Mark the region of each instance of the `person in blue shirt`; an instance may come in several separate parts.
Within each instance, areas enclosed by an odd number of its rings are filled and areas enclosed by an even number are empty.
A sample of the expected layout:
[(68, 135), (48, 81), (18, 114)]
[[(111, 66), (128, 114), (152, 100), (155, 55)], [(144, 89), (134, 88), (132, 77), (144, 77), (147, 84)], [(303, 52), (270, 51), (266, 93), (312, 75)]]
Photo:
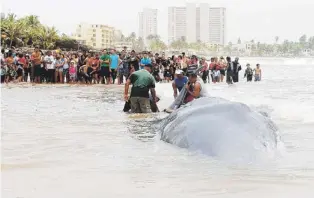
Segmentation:
[(145, 51), (143, 55), (145, 56), (141, 59), (140, 64), (140, 69), (143, 69), (145, 65), (151, 65), (151, 59), (149, 58), (147, 53)]
[(183, 71), (179, 69), (178, 68), (175, 72), (176, 76), (172, 83), (172, 85), (174, 93), (174, 98), (176, 98), (178, 94), (177, 90), (179, 90), (179, 93), (188, 81), (188, 77), (184, 76)]
[(117, 74), (118, 65), (120, 64), (119, 56), (116, 54), (116, 50), (114, 49), (111, 50), (110, 61), (110, 65), (111, 73), (112, 83), (114, 84)]

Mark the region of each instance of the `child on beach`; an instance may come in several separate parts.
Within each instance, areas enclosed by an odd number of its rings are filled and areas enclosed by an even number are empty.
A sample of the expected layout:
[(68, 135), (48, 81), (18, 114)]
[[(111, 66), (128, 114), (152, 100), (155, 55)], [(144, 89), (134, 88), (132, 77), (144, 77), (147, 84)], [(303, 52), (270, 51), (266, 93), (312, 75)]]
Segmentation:
[(68, 82), (73, 83), (76, 81), (76, 72), (77, 74), (76, 70), (75, 61), (72, 60), (70, 63), (69, 73), (70, 79), (71, 80)]

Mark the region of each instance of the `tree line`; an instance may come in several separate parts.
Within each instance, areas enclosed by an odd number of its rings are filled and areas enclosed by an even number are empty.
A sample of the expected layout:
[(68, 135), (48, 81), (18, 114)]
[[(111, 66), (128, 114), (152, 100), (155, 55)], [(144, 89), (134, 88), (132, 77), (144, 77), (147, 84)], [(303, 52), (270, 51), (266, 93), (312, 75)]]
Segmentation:
[[(78, 49), (85, 50), (92, 48), (87, 46), (79, 44), (77, 41), (64, 34), (60, 35), (58, 34), (58, 30), (54, 27), (47, 26), (40, 23), (38, 16), (32, 15), (26, 16), (18, 19), (16, 15), (11, 13), (5, 16), (1, 16), (1, 45), (9, 47), (31, 47), (38, 46), (43, 49), (54, 49), (59, 48), (67, 50), (76, 50)], [(163, 51), (167, 49), (181, 50), (185, 50), (189, 49), (198, 52), (220, 52), (232, 54), (236, 53), (240, 55), (244, 53), (243, 48), (239, 49), (239, 47), (242, 42), (240, 38), (238, 39), (237, 46), (230, 42), (225, 46), (213, 45), (209, 45), (200, 41), (193, 43), (187, 43), (185, 37), (182, 37), (172, 42), (168, 45), (162, 41), (159, 35), (149, 35), (144, 43), (144, 38), (139, 37), (133, 32), (128, 36), (121, 36), (120, 41), (126, 41), (132, 43), (132, 48), (136, 51), (150, 50), (153, 51)], [(286, 56), (284, 55), (297, 56), (301, 55), (305, 50), (314, 53), (314, 36), (308, 37), (306, 35), (302, 35), (298, 41), (293, 41), (285, 40), (279, 44), (279, 36), (274, 37), (274, 42), (271, 44), (262, 43), (254, 40), (245, 43), (250, 43), (250, 55), (263, 56)]]
[(67, 50), (76, 50), (79, 48), (83, 50), (88, 50), (88, 46), (81, 45), (75, 40), (71, 38), (64, 34), (60, 35), (58, 34), (58, 30), (54, 27), (47, 26), (40, 23), (38, 16), (32, 15), (26, 16), (22, 18), (18, 18), (15, 14), (11, 13), (5, 16), (1, 16), (1, 46), (6, 47), (31, 47), (38, 46), (42, 49), (54, 49), (59, 48)]

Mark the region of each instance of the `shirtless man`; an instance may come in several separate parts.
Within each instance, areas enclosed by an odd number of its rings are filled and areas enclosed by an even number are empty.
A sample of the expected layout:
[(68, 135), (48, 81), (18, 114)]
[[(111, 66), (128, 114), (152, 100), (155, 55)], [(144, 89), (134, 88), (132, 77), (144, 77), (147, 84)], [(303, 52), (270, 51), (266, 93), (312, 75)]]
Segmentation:
[(254, 74), (255, 80), (256, 81), (261, 81), (262, 75), (262, 70), (260, 68), (260, 64), (257, 64), (255, 70), (254, 68), (255, 76)]
[(32, 67), (32, 74), (34, 77), (34, 82), (36, 83), (40, 83), (41, 69), (41, 64), (42, 60), (41, 58), (41, 54), (38, 47), (35, 47), (35, 49), (33, 53), (32, 52), (32, 56), (31, 58), (33, 66)]

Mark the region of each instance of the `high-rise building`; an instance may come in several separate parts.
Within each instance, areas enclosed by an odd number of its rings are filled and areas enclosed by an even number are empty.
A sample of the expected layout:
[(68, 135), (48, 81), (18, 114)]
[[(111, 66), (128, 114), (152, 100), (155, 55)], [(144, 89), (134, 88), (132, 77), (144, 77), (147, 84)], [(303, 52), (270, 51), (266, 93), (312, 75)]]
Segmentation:
[(168, 42), (170, 43), (176, 40), (183, 39), (185, 40), (186, 38), (186, 8), (184, 7), (169, 7), (168, 10)]
[(196, 17), (196, 4), (192, 3), (187, 3), (186, 6), (186, 41), (190, 43), (195, 42), (196, 42), (196, 30), (197, 26), (196, 25), (196, 21), (198, 17)]
[(210, 7), (207, 3), (202, 3), (198, 6), (193, 3), (187, 3), (185, 7), (168, 7), (168, 42), (170, 43), (176, 40), (183, 38), (189, 43), (200, 41), (212, 44), (225, 45), (226, 25), (226, 8), (218, 8)]
[(225, 45), (226, 41), (226, 14), (226, 9), (224, 8), (210, 8), (209, 15), (209, 39), (210, 43), (214, 44), (218, 44)]
[(198, 6), (199, 13), (197, 13), (197, 15), (199, 18), (199, 26), (196, 30), (196, 34), (200, 36), (197, 37), (197, 41), (210, 42), (210, 33), (209, 29), (210, 23), (210, 12), (209, 5), (205, 3), (201, 4), (200, 4), (199, 8)]
[(147, 44), (147, 37), (150, 35), (157, 35), (157, 13), (158, 13), (157, 9), (144, 8), (142, 13), (141, 11), (138, 16), (139, 16), (139, 31), (138, 34), (140, 35), (138, 36), (143, 38), (144, 44)]
[(98, 24), (92, 24), (82, 23), (77, 26), (75, 34), (72, 37), (77, 40), (82, 44), (84, 44), (92, 47), (97, 49), (101, 49), (114, 47), (114, 39), (115, 29), (112, 27), (106, 25)]

